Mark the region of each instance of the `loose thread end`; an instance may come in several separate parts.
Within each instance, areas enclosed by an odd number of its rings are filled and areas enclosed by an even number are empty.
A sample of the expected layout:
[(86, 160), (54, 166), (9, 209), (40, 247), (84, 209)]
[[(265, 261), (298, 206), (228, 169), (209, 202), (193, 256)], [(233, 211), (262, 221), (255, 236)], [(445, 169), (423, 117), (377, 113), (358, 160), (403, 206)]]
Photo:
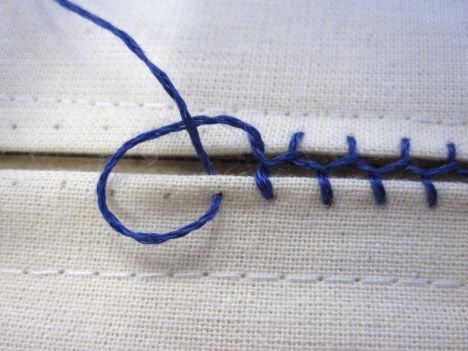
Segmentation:
[(136, 232), (129, 229), (111, 212), (107, 205), (106, 194), (106, 185), (110, 173), (127, 151), (139, 144), (172, 133), (186, 130), (190, 137), (193, 146), (206, 172), (211, 175), (215, 175), (215, 171), (203, 146), (197, 128), (201, 125), (223, 124), (245, 131), (248, 135), (252, 153), (260, 165), (255, 175), (255, 181), (260, 192), (265, 199), (270, 199), (274, 198), (273, 186), (270, 177), (270, 169), (284, 163), (292, 163), (301, 168), (316, 171), (322, 200), (325, 205), (330, 206), (334, 200), (333, 188), (329, 179), (330, 172), (345, 167), (354, 167), (368, 173), (375, 200), (380, 205), (386, 203), (386, 193), (382, 175), (401, 170), (406, 170), (421, 176), (426, 192), (429, 207), (434, 207), (437, 203), (437, 191), (432, 181), (432, 177), (452, 172), (468, 177), (468, 169), (463, 168), (456, 162), (456, 148), (454, 143), (447, 144), (448, 164), (433, 169), (423, 169), (413, 164), (410, 155), (410, 142), (408, 138), (401, 139), (401, 158), (397, 161), (378, 168), (369, 165), (358, 155), (356, 139), (352, 136), (347, 136), (348, 154), (341, 158), (326, 165), (322, 165), (315, 161), (303, 159), (301, 154), (297, 150), (304, 137), (304, 132), (296, 132), (290, 140), (288, 151), (272, 160), (268, 159), (265, 154), (265, 147), (260, 133), (257, 129), (245, 122), (232, 116), (222, 115), (214, 117), (200, 116), (192, 117), (183, 99), (171, 81), (168, 75), (153, 63), (146, 55), (143, 50), (130, 35), (117, 27), (68, 0), (56, 0), (58, 4), (103, 28), (117, 37), (145, 64), (167, 93), (174, 101), (179, 109), (181, 121), (141, 134), (125, 143), (114, 153), (106, 164), (100, 177), (97, 186), (98, 205), (104, 218), (114, 230), (145, 244), (159, 244), (171, 239), (179, 238), (201, 227), (208, 222), (215, 218), (221, 205), (222, 193), (213, 194), (210, 208), (197, 220), (172, 232), (160, 234)]

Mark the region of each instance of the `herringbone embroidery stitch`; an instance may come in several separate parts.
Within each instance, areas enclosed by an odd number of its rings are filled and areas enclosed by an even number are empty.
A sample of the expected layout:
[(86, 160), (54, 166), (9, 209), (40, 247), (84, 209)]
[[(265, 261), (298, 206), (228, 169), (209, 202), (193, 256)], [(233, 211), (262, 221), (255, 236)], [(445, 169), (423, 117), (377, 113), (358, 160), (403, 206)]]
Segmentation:
[(326, 205), (331, 205), (333, 201), (333, 189), (329, 177), (334, 170), (345, 168), (356, 168), (369, 174), (370, 183), (376, 203), (382, 206), (386, 201), (387, 197), (382, 176), (403, 170), (420, 176), (425, 189), (428, 205), (433, 208), (437, 203), (437, 191), (431, 178), (451, 173), (468, 176), (468, 169), (461, 166), (456, 159), (456, 146), (451, 143), (447, 145), (448, 162), (438, 167), (426, 169), (417, 166), (412, 160), (410, 154), (410, 140), (406, 138), (401, 139), (401, 156), (399, 160), (380, 167), (375, 167), (366, 162), (365, 158), (359, 155), (355, 138), (351, 136), (347, 137), (348, 154), (339, 159), (324, 165), (312, 160), (305, 159), (299, 148), (304, 133), (296, 132), (291, 138), (288, 149), (285, 153), (273, 158), (268, 158), (265, 154), (265, 146), (260, 132), (253, 126), (235, 117), (227, 115), (209, 116), (191, 116), (184, 100), (166, 73), (153, 63), (138, 44), (129, 34), (90, 12), (67, 0), (55, 0), (64, 7), (116, 35), (148, 68), (177, 106), (181, 117), (181, 121), (141, 134), (125, 142), (111, 157), (106, 164), (97, 184), (98, 204), (104, 218), (114, 230), (145, 244), (159, 244), (188, 234), (215, 218), (221, 205), (222, 193), (213, 194), (210, 207), (199, 219), (174, 231), (166, 233), (147, 233), (133, 231), (126, 227), (108, 207), (106, 197), (106, 185), (110, 173), (127, 151), (141, 143), (162, 137), (169, 134), (186, 130), (190, 137), (193, 146), (207, 174), (212, 175), (216, 174), (211, 162), (202, 144), (197, 128), (202, 125), (221, 124), (243, 130), (247, 135), (253, 156), (259, 165), (254, 177), (257, 187), (265, 199), (273, 199), (274, 191), (270, 176), (273, 169), (285, 164), (292, 164), (300, 168), (316, 172), (321, 194), (322, 202)]

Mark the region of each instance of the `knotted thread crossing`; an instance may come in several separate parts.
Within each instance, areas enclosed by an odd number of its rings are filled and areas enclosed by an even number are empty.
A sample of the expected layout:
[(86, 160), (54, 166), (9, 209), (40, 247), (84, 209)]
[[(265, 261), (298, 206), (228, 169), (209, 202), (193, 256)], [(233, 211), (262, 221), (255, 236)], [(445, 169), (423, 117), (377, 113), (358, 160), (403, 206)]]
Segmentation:
[(370, 183), (376, 203), (381, 205), (386, 202), (387, 196), (382, 178), (384, 175), (404, 170), (420, 176), (426, 190), (428, 206), (433, 207), (437, 202), (437, 191), (432, 181), (434, 177), (449, 173), (457, 173), (468, 177), (468, 169), (462, 168), (456, 161), (456, 148), (454, 144), (448, 144), (448, 162), (440, 167), (424, 169), (414, 164), (410, 156), (410, 141), (406, 138), (401, 139), (401, 156), (399, 160), (380, 167), (375, 167), (369, 164), (358, 153), (356, 140), (351, 135), (347, 138), (348, 154), (339, 159), (324, 165), (312, 160), (305, 159), (298, 149), (305, 133), (299, 132), (295, 133), (290, 140), (288, 150), (279, 156), (269, 159), (265, 154), (265, 146), (260, 132), (253, 126), (233, 116), (221, 115), (213, 117), (203, 116), (192, 117), (185, 102), (166, 73), (154, 64), (130, 35), (103, 19), (67, 0), (55, 0), (63, 7), (87, 19), (118, 37), (149, 69), (178, 107), (181, 121), (141, 134), (125, 142), (111, 157), (106, 164), (97, 184), (98, 205), (104, 218), (114, 230), (145, 244), (159, 244), (171, 239), (179, 238), (201, 227), (215, 217), (221, 204), (222, 193), (213, 194), (210, 208), (197, 220), (172, 232), (164, 233), (147, 233), (133, 231), (126, 227), (108, 207), (106, 197), (106, 185), (110, 173), (127, 151), (141, 143), (159, 138), (168, 134), (186, 130), (207, 174), (212, 175), (216, 174), (211, 162), (201, 142), (197, 128), (202, 125), (221, 124), (240, 129), (247, 134), (252, 153), (259, 165), (255, 175), (256, 184), (264, 199), (273, 199), (274, 191), (270, 177), (273, 169), (284, 164), (293, 164), (301, 168), (316, 172), (321, 194), (322, 202), (326, 205), (331, 205), (333, 201), (333, 190), (329, 177), (334, 170), (345, 168), (356, 168), (369, 174)]

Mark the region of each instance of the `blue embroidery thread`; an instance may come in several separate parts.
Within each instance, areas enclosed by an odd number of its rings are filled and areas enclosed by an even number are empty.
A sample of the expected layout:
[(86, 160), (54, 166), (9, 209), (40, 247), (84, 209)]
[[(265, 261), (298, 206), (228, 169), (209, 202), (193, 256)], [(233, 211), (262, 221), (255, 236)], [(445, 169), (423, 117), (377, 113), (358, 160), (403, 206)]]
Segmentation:
[(330, 206), (333, 202), (333, 190), (329, 177), (332, 171), (346, 167), (353, 167), (369, 174), (369, 179), (376, 203), (382, 205), (386, 203), (387, 196), (381, 176), (403, 170), (419, 175), (424, 186), (429, 207), (434, 207), (437, 203), (437, 191), (432, 181), (433, 177), (453, 172), (468, 177), (468, 169), (461, 168), (456, 159), (456, 148), (454, 144), (448, 144), (448, 162), (436, 168), (423, 169), (413, 163), (410, 156), (410, 141), (406, 138), (401, 139), (401, 156), (398, 161), (379, 167), (370, 166), (358, 153), (356, 139), (350, 135), (347, 139), (348, 154), (339, 159), (324, 165), (314, 161), (302, 158), (303, 154), (298, 149), (304, 135), (302, 132), (295, 133), (290, 140), (288, 151), (271, 159), (266, 157), (264, 143), (260, 133), (255, 127), (233, 116), (221, 115), (213, 117), (203, 116), (191, 116), (185, 102), (166, 73), (154, 64), (130, 35), (103, 19), (67, 0), (55, 0), (58, 4), (109, 31), (121, 40), (149, 69), (178, 107), (182, 121), (141, 134), (125, 142), (111, 157), (106, 164), (97, 184), (98, 206), (104, 218), (114, 230), (143, 244), (160, 244), (168, 240), (185, 236), (215, 218), (219, 210), (222, 199), (222, 193), (213, 194), (209, 209), (199, 219), (174, 231), (166, 233), (155, 233), (135, 232), (126, 227), (107, 206), (106, 187), (110, 173), (127, 151), (141, 143), (159, 138), (171, 133), (186, 130), (206, 173), (210, 175), (216, 174), (211, 162), (202, 144), (197, 128), (202, 125), (221, 124), (240, 129), (247, 134), (252, 153), (259, 165), (254, 177), (257, 187), (265, 199), (271, 199), (275, 196), (270, 178), (271, 170), (285, 163), (293, 164), (301, 168), (316, 172), (323, 204)]

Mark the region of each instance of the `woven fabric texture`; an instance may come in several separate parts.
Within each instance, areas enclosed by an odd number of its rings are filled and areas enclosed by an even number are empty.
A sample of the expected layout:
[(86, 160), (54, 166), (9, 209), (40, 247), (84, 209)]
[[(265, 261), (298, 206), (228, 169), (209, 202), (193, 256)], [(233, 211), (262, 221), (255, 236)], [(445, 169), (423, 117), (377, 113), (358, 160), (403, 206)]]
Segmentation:
[(386, 208), (376, 208), (366, 180), (335, 180), (337, 202), (331, 209), (320, 204), (318, 187), (313, 179), (293, 178), (274, 178), (277, 200), (267, 202), (257, 193), (252, 179), (243, 177), (204, 177), (118, 174), (110, 181), (111, 205), (128, 224), (138, 229), (172, 229), (193, 219), (208, 206), (211, 192), (221, 190), (225, 199), (220, 215), (210, 224), (185, 238), (159, 246), (143, 246), (117, 234), (105, 225), (96, 208), (94, 190), (97, 174), (81, 172), (1, 171), (0, 188), (3, 195), (0, 214), (3, 225), (0, 261), (2, 320), (2, 349), (129, 349), (144, 350), (153, 348), (166, 349), (324, 349), (417, 350), (466, 348), (467, 314), (467, 280), (466, 201), (468, 189), (464, 184), (439, 183), (441, 202), (437, 211), (429, 210), (422, 200), (422, 185), (410, 182), (388, 181), (390, 200)]
[[(0, 5), (0, 154), (0, 191), (0, 350), (381, 350), (468, 350), (468, 183), (451, 175), (433, 179), (439, 196), (436, 208), (428, 208), (421, 179), (406, 174), (384, 177), (387, 205), (376, 205), (367, 175), (349, 169), (331, 174), (335, 200), (332, 206), (323, 206), (315, 173), (288, 174), (283, 168), (272, 177), (276, 198), (268, 201), (261, 197), (250, 174), (200, 176), (194, 161), (183, 162), (195, 153), (185, 132), (138, 146), (109, 179), (108, 204), (130, 229), (161, 232), (174, 230), (198, 218), (208, 208), (212, 194), (223, 192), (223, 202), (218, 216), (199, 230), (163, 245), (144, 246), (111, 230), (100, 214), (96, 202), (97, 164), (132, 136), (180, 120), (172, 103), (144, 66), (114, 37), (48, 0), (22, 1), (5, 0)], [(263, 134), (268, 154), (285, 153), (293, 132), (306, 132), (300, 150), (325, 161), (348, 152), (346, 136), (354, 135), (360, 155), (371, 155), (370, 164), (386, 164), (399, 157), (402, 137), (411, 139), (411, 154), (420, 166), (436, 167), (447, 155), (447, 142), (456, 144), (459, 161), (468, 161), (468, 6), (465, 0), (393, 1), (281, 1), (217, 0), (171, 1), (77, 0), (80, 4), (131, 33), (149, 55), (172, 78), (194, 115), (228, 113), (254, 125)], [(250, 150), (244, 133), (220, 126), (198, 128), (208, 154), (232, 159), (214, 162), (222, 174), (241, 166), (231, 160)], [(160, 156), (171, 160), (152, 164)]]
[[(81, 4), (131, 33), (154, 61), (170, 74), (194, 114), (224, 112), (236, 115), (258, 127), (264, 135), (270, 152), (284, 151), (292, 133), (301, 130), (306, 132), (304, 150), (339, 153), (346, 150), (345, 137), (352, 133), (360, 142), (363, 151), (375, 155), (396, 155), (401, 137), (412, 138), (414, 155), (429, 158), (445, 158), (445, 144), (450, 141), (459, 145), (460, 157), (468, 158), (467, 127), (468, 98), (467, 27), (468, 7), (464, 1), (368, 1), (290, 1), (193, 1), (188, 4), (182, 1), (139, 1), (137, 6), (131, 6), (125, 1), (103, 1), (98, 3), (84, 0)], [(4, 20), (0, 24), (2, 47), (1, 104), (5, 117), (0, 122), (0, 147), (5, 150), (75, 153), (110, 153), (125, 140), (138, 133), (178, 119), (171, 102), (144, 66), (119, 42), (108, 33), (57, 6), (53, 1), (6, 2), (0, 8)], [(242, 136), (220, 127), (201, 128), (203, 140), (210, 154), (231, 154), (247, 150)], [(192, 155), (192, 149), (185, 135), (166, 138), (151, 146), (145, 146), (140, 153)]]

